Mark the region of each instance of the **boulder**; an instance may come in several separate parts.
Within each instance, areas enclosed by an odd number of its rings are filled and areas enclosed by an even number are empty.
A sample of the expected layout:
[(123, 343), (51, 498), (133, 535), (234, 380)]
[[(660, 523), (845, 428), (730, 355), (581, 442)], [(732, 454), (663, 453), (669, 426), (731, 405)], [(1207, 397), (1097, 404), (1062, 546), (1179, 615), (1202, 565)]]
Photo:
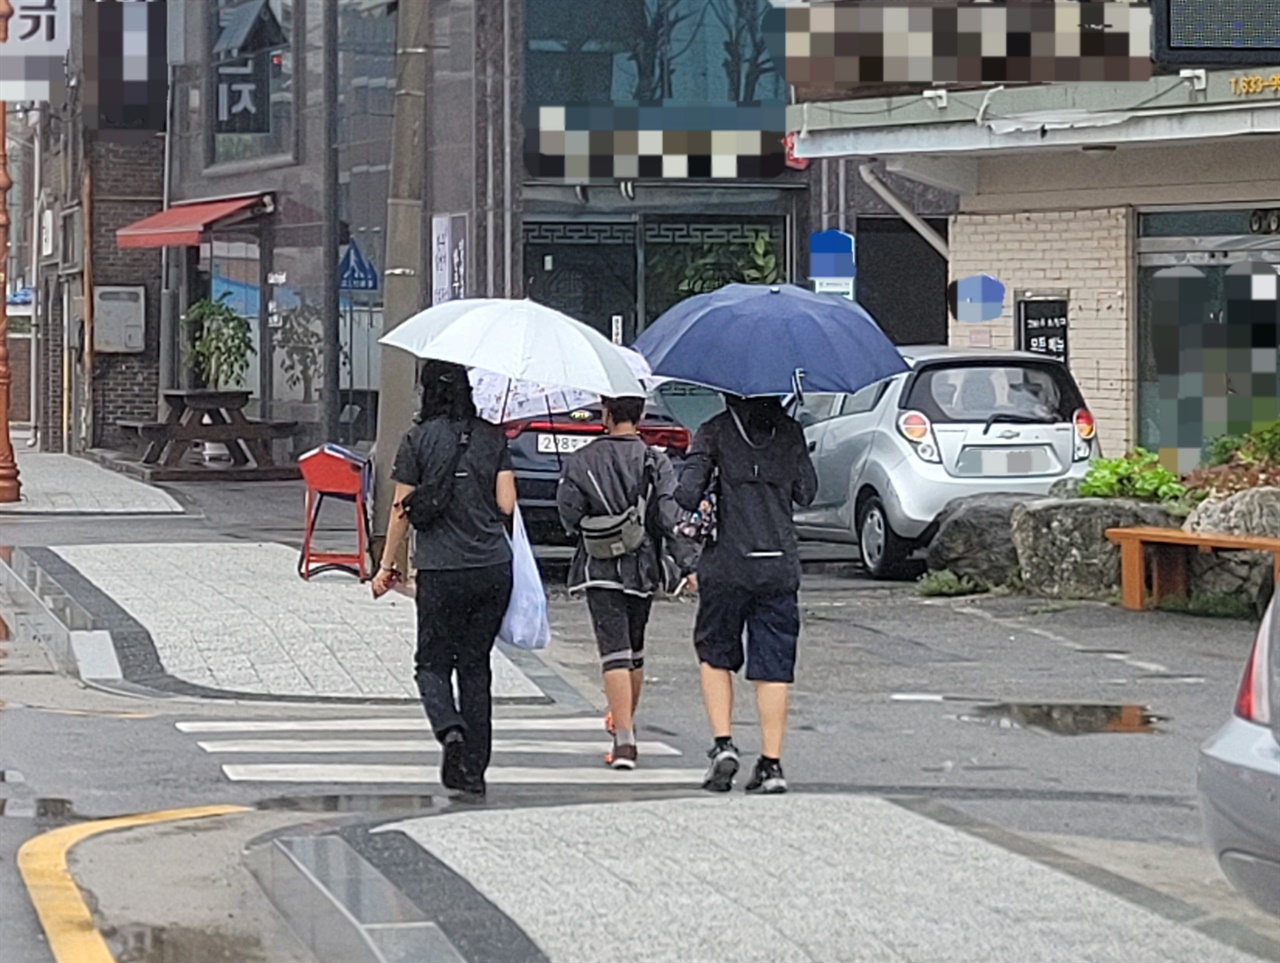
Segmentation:
[[(1226, 596), (1236, 598), (1262, 612), (1273, 591), (1273, 555), (1265, 552), (1216, 552), (1207, 554), (1195, 553), (1192, 557), (1188, 585), (1193, 596)], [(1259, 487), (1203, 502), (1189, 516), (1182, 527), (1188, 532), (1212, 532), (1280, 538), (1280, 487)]]
[(1082, 479), (1074, 477), (1060, 479), (1052, 484), (1048, 492), (1048, 497), (1056, 499), (1071, 499), (1079, 497), (1079, 490)]
[(1116, 527), (1144, 526), (1179, 527), (1168, 513), (1157, 505), (1122, 499), (1073, 498), (1036, 500), (1015, 507), (1012, 514), (1012, 537), (1025, 589), (1034, 594), (1052, 598), (1109, 599), (1119, 591), (1120, 559), (1119, 548), (1105, 538), (1105, 530)]
[(965, 576), (982, 586), (991, 587), (1006, 584), (1019, 569), (1012, 539), (1012, 514), (1016, 506), (1035, 500), (1037, 496), (1009, 493), (990, 493), (955, 499), (948, 503), (939, 517), (939, 528), (928, 549), (927, 560), (930, 571), (950, 571), (959, 576)]

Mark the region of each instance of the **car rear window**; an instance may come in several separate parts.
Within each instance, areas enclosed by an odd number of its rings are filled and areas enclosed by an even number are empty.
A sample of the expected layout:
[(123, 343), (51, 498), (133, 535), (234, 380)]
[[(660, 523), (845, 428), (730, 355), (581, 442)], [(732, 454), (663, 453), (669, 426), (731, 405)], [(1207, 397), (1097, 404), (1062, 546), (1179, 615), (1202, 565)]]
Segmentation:
[(1019, 360), (1015, 362), (984, 362), (927, 366), (919, 371), (903, 403), (903, 407), (920, 411), (935, 422), (984, 422), (996, 415), (1008, 415), (1046, 421), (1071, 422), (1074, 412), (1084, 406), (1079, 390), (1069, 372), (1062, 365)]

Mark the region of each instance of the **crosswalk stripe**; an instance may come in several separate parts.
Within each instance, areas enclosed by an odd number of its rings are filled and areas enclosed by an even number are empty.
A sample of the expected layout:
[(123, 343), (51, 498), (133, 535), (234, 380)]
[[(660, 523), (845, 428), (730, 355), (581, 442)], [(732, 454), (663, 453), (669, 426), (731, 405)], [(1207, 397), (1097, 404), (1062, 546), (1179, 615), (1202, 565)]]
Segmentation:
[[(432, 740), (374, 739), (240, 739), (217, 741), (201, 741), (196, 744), (207, 753), (252, 753), (271, 754), (288, 753), (311, 754), (409, 753), (438, 755), (440, 746)], [(607, 736), (600, 742), (570, 740), (498, 739), (493, 744), (494, 754), (513, 753), (567, 755), (592, 755), (601, 754), (609, 748)], [(646, 756), (680, 756), (680, 750), (661, 742), (639, 742), (637, 751)]]
[[(188, 734), (210, 734), (244, 732), (425, 732), (430, 728), (423, 717), (370, 717), (358, 719), (207, 720), (178, 722), (174, 725), (180, 732)], [(535, 717), (525, 718), (495, 717), (492, 722), (494, 731), (603, 731), (602, 717)]]
[[(415, 765), (362, 765), (289, 763), (273, 764), (223, 765), (222, 771), (231, 781), (247, 781), (331, 784), (420, 783), (436, 783), (439, 774), (434, 767)], [(697, 785), (700, 769), (638, 769), (618, 772), (602, 765), (598, 767), (490, 767), (484, 776), (490, 785), (532, 784), (600, 784)]]

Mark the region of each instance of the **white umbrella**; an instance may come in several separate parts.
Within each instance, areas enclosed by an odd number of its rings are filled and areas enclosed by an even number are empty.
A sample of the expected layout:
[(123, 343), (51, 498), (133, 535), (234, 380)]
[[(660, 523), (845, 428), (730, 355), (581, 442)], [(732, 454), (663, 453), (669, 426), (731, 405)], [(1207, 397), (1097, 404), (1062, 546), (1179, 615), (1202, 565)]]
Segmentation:
[(420, 358), (448, 361), (548, 388), (567, 389), (614, 397), (644, 397), (646, 392), (615, 344), (593, 329), (549, 307), (528, 300), (464, 299), (433, 306), (411, 317), (381, 338), (379, 343), (401, 348)]
[[(497, 424), (579, 409), (600, 402), (600, 395), (584, 391), (546, 386), (530, 381), (516, 380), (474, 367), (470, 373), (473, 395), (480, 417)], [(646, 360), (634, 350), (624, 347), (615, 348), (644, 388), (653, 388), (667, 380), (653, 375)]]

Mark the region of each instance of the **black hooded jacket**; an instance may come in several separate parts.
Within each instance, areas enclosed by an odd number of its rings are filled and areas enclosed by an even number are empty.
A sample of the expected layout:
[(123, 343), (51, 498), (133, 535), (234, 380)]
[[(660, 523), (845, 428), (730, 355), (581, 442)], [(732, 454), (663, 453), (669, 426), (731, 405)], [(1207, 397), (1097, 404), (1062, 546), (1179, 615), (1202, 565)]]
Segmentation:
[(798, 540), (793, 519), (793, 505), (808, 506), (816, 496), (817, 480), (801, 426), (785, 415), (777, 403), (731, 400), (727, 410), (704, 424), (695, 435), (676, 493), (676, 500), (683, 509), (694, 512), (706, 493), (714, 488), (717, 496), (717, 534), (715, 540), (704, 548), (698, 567), (699, 580), (706, 583), (729, 585), (762, 594), (798, 591), (800, 580)]

